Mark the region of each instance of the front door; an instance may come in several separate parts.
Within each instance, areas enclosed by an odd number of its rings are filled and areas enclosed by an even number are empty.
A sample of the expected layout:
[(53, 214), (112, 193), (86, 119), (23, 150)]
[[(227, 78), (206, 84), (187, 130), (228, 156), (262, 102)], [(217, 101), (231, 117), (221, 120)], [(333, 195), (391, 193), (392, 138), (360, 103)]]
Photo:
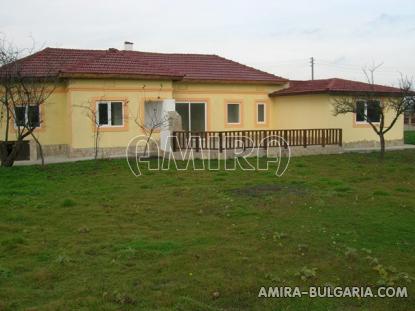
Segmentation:
[(177, 102), (176, 105), (176, 112), (181, 116), (182, 122), (182, 126), (183, 130), (188, 131), (197, 132), (201, 132), (206, 130), (206, 104), (199, 102)]

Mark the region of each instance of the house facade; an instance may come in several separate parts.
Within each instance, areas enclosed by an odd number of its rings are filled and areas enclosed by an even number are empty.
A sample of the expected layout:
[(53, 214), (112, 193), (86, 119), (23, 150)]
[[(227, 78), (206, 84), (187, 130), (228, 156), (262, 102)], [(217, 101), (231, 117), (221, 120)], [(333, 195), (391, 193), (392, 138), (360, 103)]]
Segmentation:
[[(20, 61), (24, 73), (28, 75), (54, 74), (59, 76), (59, 82), (49, 99), (35, 111), (21, 111), (15, 115), (25, 118), (30, 114), (39, 125), (35, 132), (42, 144), (46, 156), (65, 155), (72, 157), (92, 156), (94, 149), (94, 134), (99, 126), (101, 151), (108, 155), (123, 153), (130, 140), (135, 136), (143, 133), (139, 125), (145, 124), (148, 118), (146, 105), (155, 102), (166, 105), (180, 115), (183, 130), (197, 132), (214, 131), (342, 128), (342, 143), (347, 146), (372, 146), (377, 143), (378, 138), (371, 127), (354, 113), (334, 117), (332, 104), (334, 97), (364, 90), (368, 85), (364, 83), (335, 79), (308, 81), (291, 81), (214, 55), (150, 53), (127, 50), (79, 50), (47, 48)], [(388, 144), (403, 144), (403, 117), (386, 136)], [(383, 86), (376, 86), (376, 91), (383, 96), (393, 95), (399, 89)], [(1, 123), (0, 141), (4, 139), (5, 122)], [(14, 123), (10, 128), (11, 138), (15, 127)], [(369, 109), (364, 102), (361, 109)]]

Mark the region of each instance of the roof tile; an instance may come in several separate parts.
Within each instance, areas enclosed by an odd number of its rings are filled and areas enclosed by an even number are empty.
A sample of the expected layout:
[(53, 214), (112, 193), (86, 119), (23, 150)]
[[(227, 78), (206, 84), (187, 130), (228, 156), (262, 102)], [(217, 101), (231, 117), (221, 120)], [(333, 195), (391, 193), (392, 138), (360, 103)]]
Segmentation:
[(269, 96), (278, 96), (293, 95), (323, 93), (354, 93), (371, 92), (389, 94), (397, 94), (401, 93), (401, 89), (392, 87), (355, 81), (336, 78), (330, 79), (313, 80), (299, 81), (289, 81), (289, 87), (272, 93)]
[(87, 50), (52, 48), (45, 49), (28, 57), (19, 60), (19, 65), (23, 74), (33, 76), (44, 76), (60, 74), (69, 75), (98, 75), (102, 74), (109, 75), (118, 75), (160, 77), (160, 76), (187, 81), (254, 82), (272, 84), (286, 82), (286, 79), (261, 71), (215, 55), (191, 54), (178, 54), (156, 53), (133, 51), (120, 51), (115, 49), (103, 50)]

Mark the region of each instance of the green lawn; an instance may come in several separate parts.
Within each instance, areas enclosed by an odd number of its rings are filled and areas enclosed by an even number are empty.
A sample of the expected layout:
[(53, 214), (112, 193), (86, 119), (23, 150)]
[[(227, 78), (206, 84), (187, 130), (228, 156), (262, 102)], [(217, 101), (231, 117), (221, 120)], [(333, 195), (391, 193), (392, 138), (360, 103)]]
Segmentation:
[(404, 142), (407, 144), (415, 144), (415, 131), (404, 131)]
[[(383, 165), (376, 154), (354, 154), (315, 156), (293, 158), (287, 173), (279, 179), (272, 172), (232, 171), (175, 171), (147, 172), (139, 179), (132, 176), (124, 160), (101, 161), (97, 164), (91, 161), (41, 167), (17, 167), (0, 170), (0, 310), (275, 310), (412, 310), (415, 305), (415, 281), (409, 282), (415, 275), (415, 151), (388, 152)], [(257, 298), (260, 287), (296, 285), (304, 288), (311, 285), (354, 286), (375, 286), (386, 283), (408, 287), (409, 298), (357, 299)]]

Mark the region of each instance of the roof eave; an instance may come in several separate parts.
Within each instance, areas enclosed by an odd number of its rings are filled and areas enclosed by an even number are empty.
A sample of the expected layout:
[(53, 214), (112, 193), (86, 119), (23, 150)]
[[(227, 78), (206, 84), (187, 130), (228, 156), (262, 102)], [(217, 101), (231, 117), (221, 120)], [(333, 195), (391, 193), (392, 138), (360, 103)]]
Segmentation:
[(272, 81), (268, 80), (249, 80), (227, 79), (196, 79), (184, 78), (180, 80), (180, 82), (197, 83), (211, 83), (232, 84), (251, 84), (272, 85), (279, 85), (284, 84), (288, 82), (288, 80), (276, 80)]
[(94, 79), (107, 79), (112, 78), (123, 79), (127, 79), (131, 80), (138, 79), (161, 80), (171, 80), (176, 81), (181, 80), (184, 76), (166, 75), (156, 75), (134, 74), (121, 74), (123, 73), (118, 74), (96, 73), (72, 73), (64, 72), (60, 74), (60, 77), (67, 78), (72, 78), (89, 79), (93, 78)]
[[(309, 91), (293, 92), (289, 92), (291, 93), (280, 91), (274, 92), (269, 94), (269, 97), (291, 96), (300, 95), (319, 95), (324, 94), (336, 96), (342, 95), (345, 96), (363, 96), (363, 95), (367, 96), (370, 92), (368, 91), (344, 91), (322, 90), (318, 90), (316, 91)], [(402, 93), (398, 92), (372, 92), (374, 94), (378, 96), (398, 97), (402, 95)]]
[(269, 94), (269, 97), (290, 96), (301, 95), (314, 95), (323, 94), (327, 94), (328, 92), (324, 90), (312, 91), (308, 91), (290, 92), (284, 92), (284, 90), (279, 91), (273, 92)]

